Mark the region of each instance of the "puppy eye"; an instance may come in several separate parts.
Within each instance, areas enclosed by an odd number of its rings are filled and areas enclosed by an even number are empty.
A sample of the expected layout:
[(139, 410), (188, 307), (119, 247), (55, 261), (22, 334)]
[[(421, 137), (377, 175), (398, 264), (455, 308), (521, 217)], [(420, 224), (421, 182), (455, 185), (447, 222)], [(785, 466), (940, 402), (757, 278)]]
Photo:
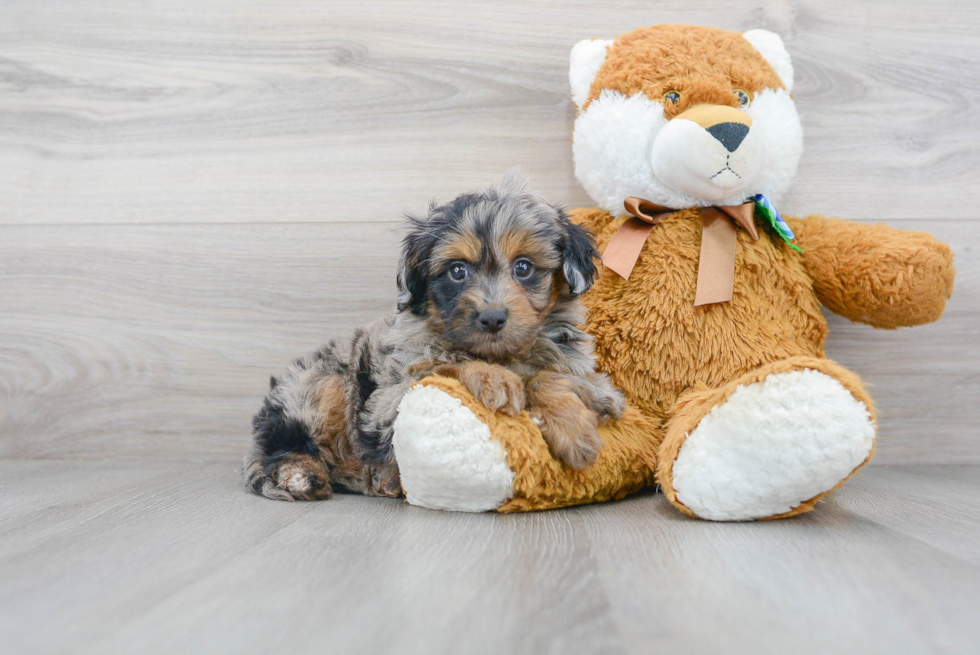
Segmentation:
[(447, 272), (449, 276), (453, 281), (460, 282), (464, 281), (468, 276), (468, 268), (466, 264), (458, 262), (451, 265)]
[(665, 102), (669, 102), (673, 104), (677, 104), (681, 97), (679, 93), (675, 91), (669, 91), (664, 94), (663, 98)]
[(744, 109), (750, 105), (751, 99), (747, 92), (740, 89), (734, 89), (733, 94), (739, 99), (739, 107)]
[(533, 264), (529, 261), (525, 259), (517, 260), (514, 265), (513, 270), (515, 277), (522, 280), (530, 277), (534, 270)]

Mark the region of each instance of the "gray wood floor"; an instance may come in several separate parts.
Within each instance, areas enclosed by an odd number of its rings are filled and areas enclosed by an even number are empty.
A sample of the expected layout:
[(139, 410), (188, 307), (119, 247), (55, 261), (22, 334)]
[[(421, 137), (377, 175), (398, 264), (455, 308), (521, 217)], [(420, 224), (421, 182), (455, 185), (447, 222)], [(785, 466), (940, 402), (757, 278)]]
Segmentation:
[[(242, 2), (238, 0), (4, 0), (0, 5), (0, 459), (0, 653), (470, 653), (787, 653), (980, 653), (980, 273), (980, 5), (972, 0), (757, 0), (739, 3), (710, 0), (509, 0), (421, 3), (410, 0)], [(821, 213), (933, 232), (957, 253), (957, 286), (943, 321), (913, 330), (882, 332), (832, 317), (828, 353), (871, 383), (881, 416), (878, 453), (870, 468), (810, 515), (778, 523), (721, 525), (685, 520), (653, 493), (613, 504), (522, 516), (452, 515), (347, 495), (326, 503), (284, 505), (244, 494), (236, 467), (269, 376), (291, 359), (391, 307), (401, 213), (489, 182), (514, 165), (528, 167), (543, 195), (572, 207), (591, 204), (573, 176), (570, 143), (574, 114), (565, 79), (570, 45), (658, 22), (699, 23), (740, 30), (764, 26), (782, 34), (797, 66), (795, 95), (804, 122), (806, 150), (794, 188), (779, 208), (789, 214)]]
[(524, 515), (459, 515), (414, 508), (400, 501), (343, 496), (321, 503), (282, 504), (241, 493), (237, 468), (231, 462), (0, 461), (0, 641), (4, 653), (710, 653), (980, 653), (980, 466), (875, 467), (824, 502), (817, 512), (786, 521), (749, 524), (714, 524), (686, 519), (674, 511), (662, 496), (650, 494), (611, 504)]

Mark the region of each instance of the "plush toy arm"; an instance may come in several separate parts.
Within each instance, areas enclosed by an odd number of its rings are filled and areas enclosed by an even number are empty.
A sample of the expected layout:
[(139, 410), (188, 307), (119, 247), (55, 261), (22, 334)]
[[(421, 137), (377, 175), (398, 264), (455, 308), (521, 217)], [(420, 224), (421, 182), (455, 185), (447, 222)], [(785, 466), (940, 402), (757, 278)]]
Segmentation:
[(401, 483), (409, 503), (442, 510), (514, 512), (545, 509), (621, 498), (655, 483), (656, 455), (663, 436), (659, 423), (628, 407), (619, 420), (598, 427), (604, 445), (595, 463), (584, 470), (573, 470), (554, 459), (537, 426), (526, 411), (515, 417), (488, 410), (458, 380), (436, 375), (421, 380), (403, 397), (394, 426), (393, 445), (401, 476)]
[(821, 303), (833, 311), (852, 320), (887, 329), (923, 324), (937, 320), (942, 314), (953, 287), (955, 273), (950, 248), (927, 233), (895, 229), (882, 224), (870, 225), (819, 216), (811, 216), (804, 219), (787, 218), (787, 222), (796, 234), (796, 242), (804, 251), (805, 265), (813, 280), (814, 289)]

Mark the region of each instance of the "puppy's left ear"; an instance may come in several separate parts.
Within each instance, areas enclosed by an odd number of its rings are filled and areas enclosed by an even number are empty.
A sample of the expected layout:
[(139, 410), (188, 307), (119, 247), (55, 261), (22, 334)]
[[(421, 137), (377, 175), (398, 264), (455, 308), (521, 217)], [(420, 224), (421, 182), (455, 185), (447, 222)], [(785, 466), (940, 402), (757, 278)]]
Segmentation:
[(563, 210), (556, 208), (559, 213), (565, 234), (561, 244), (562, 272), (573, 297), (579, 296), (590, 288), (594, 281), (597, 271), (594, 261), (599, 255), (595, 248), (595, 243), (592, 233), (580, 226), (570, 221)]

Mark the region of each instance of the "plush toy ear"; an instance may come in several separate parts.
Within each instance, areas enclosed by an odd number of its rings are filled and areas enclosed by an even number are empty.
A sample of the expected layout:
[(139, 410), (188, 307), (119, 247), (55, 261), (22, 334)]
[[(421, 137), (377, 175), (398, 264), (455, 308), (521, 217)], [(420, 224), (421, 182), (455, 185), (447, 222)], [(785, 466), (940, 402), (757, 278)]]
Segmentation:
[(578, 108), (582, 107), (589, 95), (590, 87), (606, 57), (608, 49), (614, 42), (610, 40), (591, 39), (578, 42), (571, 50), (570, 59), (569, 78), (573, 101)]
[(567, 216), (561, 209), (557, 208), (566, 232), (561, 245), (562, 267), (562, 273), (573, 297), (581, 295), (591, 287), (594, 281), (597, 271), (594, 261), (599, 255), (595, 248), (595, 242), (591, 233), (584, 228), (568, 220)]
[(792, 92), (794, 81), (794, 71), (790, 56), (780, 36), (767, 30), (755, 29), (743, 33), (743, 37), (760, 53), (773, 68), (786, 88), (787, 92)]

